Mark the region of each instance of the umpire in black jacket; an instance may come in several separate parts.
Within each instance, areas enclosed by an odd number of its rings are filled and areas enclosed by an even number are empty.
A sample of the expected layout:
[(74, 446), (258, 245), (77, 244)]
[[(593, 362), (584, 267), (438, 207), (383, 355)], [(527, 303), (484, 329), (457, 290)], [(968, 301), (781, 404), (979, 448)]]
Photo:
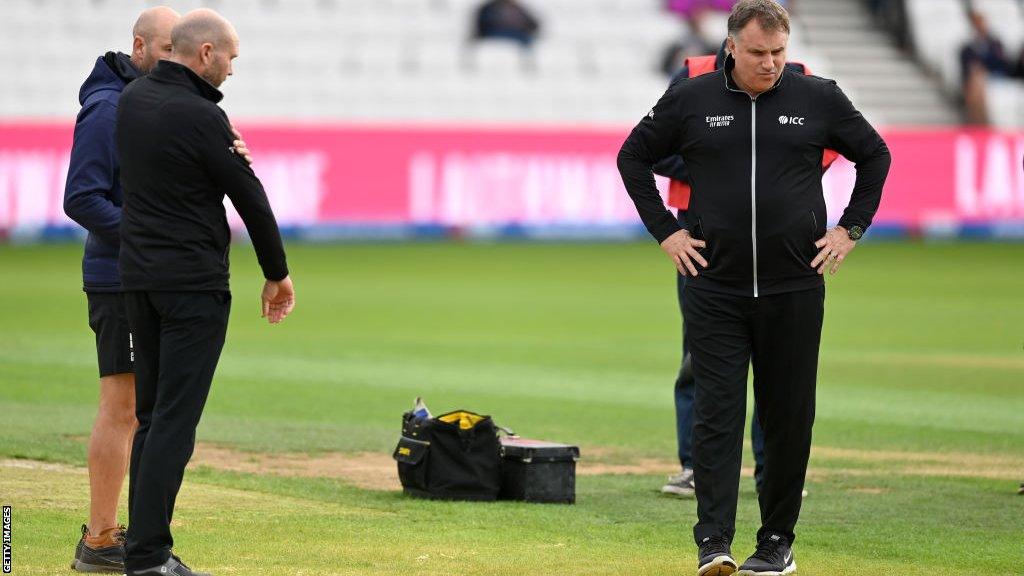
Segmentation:
[[(814, 415), (816, 377), (825, 292), (823, 274), (827, 267), (834, 273), (870, 224), (877, 209), (890, 162), (887, 146), (833, 81), (791, 72), (784, 67), (790, 19), (775, 0), (740, 0), (729, 15), (728, 57), (724, 69), (674, 84), (632, 132), (619, 152), (618, 169), (645, 225), (688, 281), (684, 310), (687, 337), (697, 384), (693, 446), (698, 518), (694, 533), (699, 549), (698, 574), (730, 574), (738, 568), (731, 555), (742, 446), (748, 364), (753, 361), (755, 399), (765, 436), (764, 484), (759, 498), (762, 522), (756, 551), (738, 571), (742, 575), (789, 574), (796, 570), (792, 547), (808, 459)], [(822, 154), (828, 147), (856, 163), (857, 176), (851, 199), (836, 228), (828, 230), (821, 181)], [(666, 209), (656, 189), (652, 173), (654, 163), (680, 153), (689, 169), (693, 192), (686, 220), (680, 224)]]
[(173, 51), (170, 60), (161, 60), (151, 74), (128, 85), (119, 102), (116, 136), (124, 195), (119, 266), (135, 348), (137, 431), (132, 449), (126, 562), (127, 574), (195, 574), (170, 553), (173, 543), (169, 527), (184, 471), (193, 451), (195, 434), (225, 338), (230, 305), (228, 258), (230, 235), (222, 199), (227, 194), (245, 223), (267, 282), (262, 293), (263, 313), (272, 324), (281, 321), (294, 307), (294, 295), (278, 227), (261, 184), (245, 161), (232, 146), (235, 138), (225, 113), (216, 104), (223, 97), (218, 87), (231, 73), (231, 60), (238, 55), (238, 38), (232, 26), (212, 10), (197, 10), (184, 16), (171, 32)]

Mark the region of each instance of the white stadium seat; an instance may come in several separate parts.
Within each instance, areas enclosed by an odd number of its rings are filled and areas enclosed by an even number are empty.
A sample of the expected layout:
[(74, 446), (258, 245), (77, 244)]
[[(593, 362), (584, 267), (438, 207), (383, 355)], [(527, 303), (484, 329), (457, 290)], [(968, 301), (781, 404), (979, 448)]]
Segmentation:
[[(908, 0), (906, 5), (915, 49), (919, 57), (926, 65), (939, 75), (945, 88), (952, 93), (959, 93), (960, 87), (959, 50), (970, 35), (969, 27), (963, 3), (959, 0)], [(935, 25), (938, 21), (942, 25)]]
[(990, 79), (986, 86), (986, 105), (990, 123), (997, 128), (1012, 129), (1024, 127), (1024, 82), (1018, 80), (1002, 79)]

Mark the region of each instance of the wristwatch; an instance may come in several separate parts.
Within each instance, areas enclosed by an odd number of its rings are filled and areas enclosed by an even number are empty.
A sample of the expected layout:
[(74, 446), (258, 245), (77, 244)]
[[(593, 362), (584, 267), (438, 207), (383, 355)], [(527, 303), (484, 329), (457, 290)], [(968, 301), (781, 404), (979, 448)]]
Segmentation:
[(851, 240), (858, 241), (863, 237), (864, 233), (863, 228), (857, 225), (853, 225), (847, 230), (848, 236)]

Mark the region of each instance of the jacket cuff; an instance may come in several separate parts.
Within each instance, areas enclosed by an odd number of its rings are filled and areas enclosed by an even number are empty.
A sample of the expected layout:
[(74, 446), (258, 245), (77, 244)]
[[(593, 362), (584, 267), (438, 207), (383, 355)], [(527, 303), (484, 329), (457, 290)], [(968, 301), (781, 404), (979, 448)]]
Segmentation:
[(853, 217), (843, 215), (837, 223), (837, 225), (842, 227), (848, 231), (852, 226), (859, 226), (862, 230), (866, 232), (868, 226), (857, 219)]
[(672, 214), (666, 210), (662, 216), (658, 220), (647, 227), (649, 232), (659, 244), (672, 235), (682, 229), (680, 225)]
[(263, 267), (263, 271), (265, 279), (273, 281), (278, 281), (282, 280), (288, 276), (289, 272), (286, 264), (283, 262), (279, 264), (270, 265)]

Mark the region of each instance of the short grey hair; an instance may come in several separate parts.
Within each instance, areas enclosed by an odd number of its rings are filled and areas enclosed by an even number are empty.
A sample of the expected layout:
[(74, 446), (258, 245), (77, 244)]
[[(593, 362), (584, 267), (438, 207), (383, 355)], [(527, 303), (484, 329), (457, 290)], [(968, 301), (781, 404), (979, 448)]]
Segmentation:
[(774, 0), (741, 0), (734, 5), (728, 19), (728, 35), (734, 37), (752, 20), (756, 20), (765, 31), (774, 31), (781, 30), (790, 34), (790, 21), (788, 13), (784, 7)]

